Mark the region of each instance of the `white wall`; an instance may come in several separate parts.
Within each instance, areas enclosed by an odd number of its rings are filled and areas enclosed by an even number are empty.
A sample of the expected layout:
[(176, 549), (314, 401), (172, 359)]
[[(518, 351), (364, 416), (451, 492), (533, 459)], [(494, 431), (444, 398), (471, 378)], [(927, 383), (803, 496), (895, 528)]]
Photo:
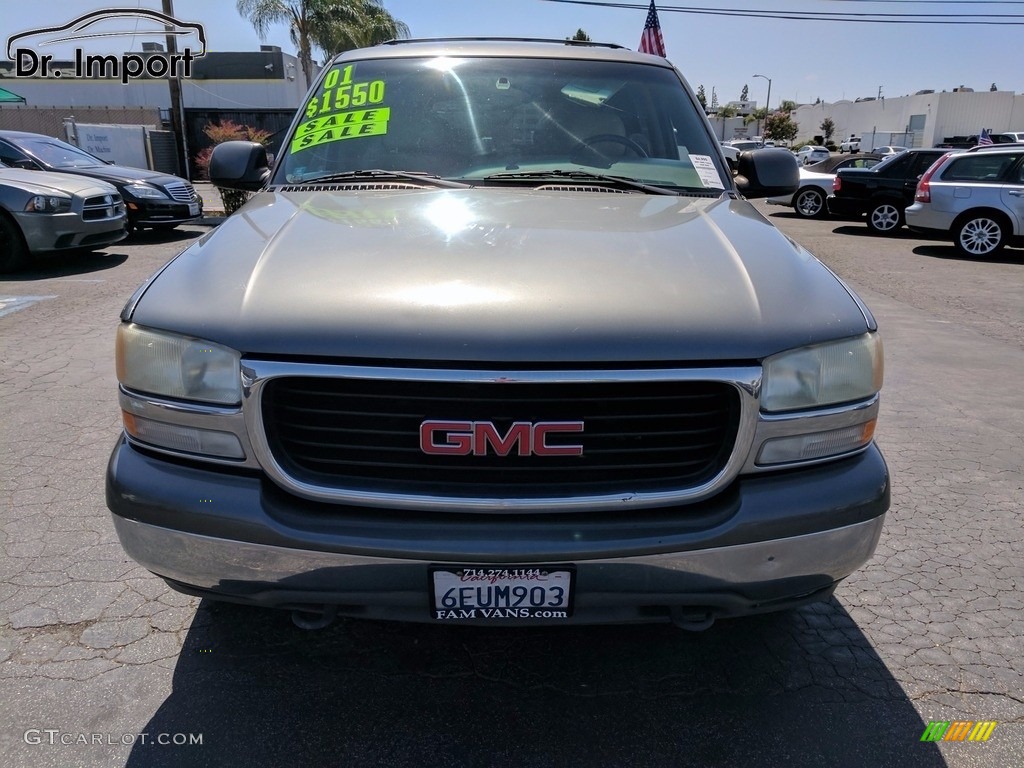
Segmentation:
[(825, 117), (831, 117), (837, 127), (832, 139), (837, 143), (851, 134), (860, 135), (873, 131), (902, 132), (908, 130), (911, 115), (925, 114), (925, 128), (920, 137), (920, 146), (930, 147), (949, 136), (978, 134), (985, 127), (995, 132), (1010, 131), (1024, 131), (1024, 96), (1008, 91), (990, 92), (955, 92), (925, 94), (863, 102), (844, 101), (801, 106), (792, 114), (799, 127), (797, 142), (807, 141), (822, 133), (820, 126)]

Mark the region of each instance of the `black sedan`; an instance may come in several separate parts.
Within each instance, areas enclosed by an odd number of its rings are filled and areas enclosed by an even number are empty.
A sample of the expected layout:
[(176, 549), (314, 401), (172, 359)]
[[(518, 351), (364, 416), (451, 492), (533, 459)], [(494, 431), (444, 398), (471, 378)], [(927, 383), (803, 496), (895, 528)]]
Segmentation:
[(147, 228), (171, 229), (180, 224), (196, 221), (202, 217), (202, 202), (189, 182), (179, 177), (150, 170), (108, 164), (104, 161), (66, 142), (42, 134), (0, 130), (0, 161), (16, 168), (75, 174), (105, 181), (114, 185), (122, 196), (127, 209), (129, 229)]

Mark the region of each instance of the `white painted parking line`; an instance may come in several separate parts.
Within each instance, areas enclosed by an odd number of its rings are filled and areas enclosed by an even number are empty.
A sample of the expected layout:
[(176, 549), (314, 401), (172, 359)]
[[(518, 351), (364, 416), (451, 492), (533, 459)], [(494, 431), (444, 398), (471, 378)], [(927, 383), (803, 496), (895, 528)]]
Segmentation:
[(55, 295), (47, 295), (43, 296), (0, 296), (0, 317), (7, 315), (30, 306), (40, 301), (57, 298)]

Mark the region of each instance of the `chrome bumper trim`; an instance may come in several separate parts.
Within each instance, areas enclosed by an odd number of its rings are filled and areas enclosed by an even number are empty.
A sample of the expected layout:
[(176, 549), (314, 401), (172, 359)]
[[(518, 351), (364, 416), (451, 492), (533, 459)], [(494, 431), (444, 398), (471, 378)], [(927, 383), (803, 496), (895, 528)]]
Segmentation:
[[(160, 576), (198, 588), (217, 590), (226, 582), (289, 589), (289, 580), (318, 571), (329, 573), (336, 582), (339, 569), (392, 566), (406, 574), (410, 566), (426, 566), (443, 560), (414, 560), (294, 549), (222, 539), (154, 526), (113, 515), (114, 524), (125, 551), (140, 564)], [(723, 590), (755, 583), (811, 576), (827, 576), (832, 582), (844, 578), (870, 559), (879, 539), (885, 514), (873, 519), (845, 527), (795, 537), (709, 549), (618, 558), (573, 559), (581, 573), (587, 569), (591, 585), (600, 585), (603, 566), (641, 566), (691, 576), (701, 576), (717, 580)], [(425, 578), (421, 586), (408, 585), (409, 589), (426, 589)], [(380, 595), (395, 589), (381, 586)], [(469, 556), (458, 564), (474, 564)], [(374, 582), (388, 585), (383, 575)], [(521, 558), (514, 558), (515, 563), (528, 562)], [(614, 591), (615, 583), (607, 585)]]

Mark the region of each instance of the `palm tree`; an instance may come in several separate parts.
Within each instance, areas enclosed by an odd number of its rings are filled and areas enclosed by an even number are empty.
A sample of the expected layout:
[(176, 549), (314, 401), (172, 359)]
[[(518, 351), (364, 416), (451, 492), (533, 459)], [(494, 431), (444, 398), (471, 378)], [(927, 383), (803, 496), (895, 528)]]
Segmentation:
[(313, 22), (311, 35), (315, 43), (325, 54), (328, 59), (343, 51), (380, 44), (388, 40), (409, 37), (410, 31), (407, 25), (394, 17), (383, 7), (382, 0), (313, 0), (314, 7), (310, 17)]
[(241, 15), (250, 21), (261, 39), (265, 39), (270, 26), (279, 23), (287, 23), (292, 42), (296, 45), (307, 88), (311, 84), (313, 76), (313, 62), (312, 49), (315, 44), (330, 55), (351, 48), (375, 44), (394, 37), (408, 37), (408, 27), (390, 15), (382, 6), (382, 0), (236, 0), (236, 8)]
[(291, 39), (298, 49), (298, 55), (305, 79), (305, 84), (308, 89), (312, 79), (312, 65), (310, 23), (310, 5), (317, 0), (236, 0), (236, 7), (240, 15), (250, 21), (261, 40), (265, 39), (270, 26), (283, 22), (288, 25)]

